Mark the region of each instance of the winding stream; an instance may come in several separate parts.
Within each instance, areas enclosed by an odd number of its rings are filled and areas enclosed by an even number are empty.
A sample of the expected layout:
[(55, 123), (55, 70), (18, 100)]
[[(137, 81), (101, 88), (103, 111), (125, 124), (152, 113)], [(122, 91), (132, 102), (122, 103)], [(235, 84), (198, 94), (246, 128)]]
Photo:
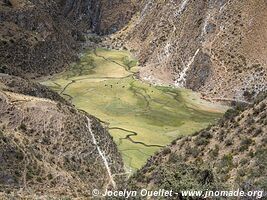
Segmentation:
[(136, 74), (138, 71), (138, 63), (136, 59), (129, 54), (129, 52), (103, 49), (87, 50), (81, 57), (79, 63), (73, 63), (66, 72), (56, 75), (49, 80), (42, 82), (42, 84), (47, 85), (75, 104), (78, 109), (81, 109), (99, 118), (108, 129), (123, 156), (125, 164), (128, 169), (133, 170), (140, 168), (146, 161), (149, 157), (162, 147), (166, 145), (179, 136), (191, 134), (215, 122), (223, 113), (226, 109), (226, 107), (200, 99), (199, 95), (188, 90), (161, 86), (155, 86), (141, 81), (136, 78)]

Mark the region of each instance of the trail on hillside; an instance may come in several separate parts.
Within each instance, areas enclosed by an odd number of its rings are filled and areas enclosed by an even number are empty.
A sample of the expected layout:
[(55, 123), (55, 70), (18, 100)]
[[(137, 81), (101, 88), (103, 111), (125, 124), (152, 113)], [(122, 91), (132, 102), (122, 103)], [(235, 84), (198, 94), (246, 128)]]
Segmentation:
[(102, 159), (108, 174), (111, 185), (112, 183), (113, 188), (116, 188), (116, 184), (113, 178), (113, 176), (110, 168), (106, 157), (104, 153), (100, 148), (97, 142), (94, 134), (91, 128), (91, 122), (89, 118), (89, 117), (86, 116), (87, 122), (87, 127), (90, 134), (92, 138), (94, 146), (95, 144), (96, 146), (96, 147), (98, 151), (98, 152)]

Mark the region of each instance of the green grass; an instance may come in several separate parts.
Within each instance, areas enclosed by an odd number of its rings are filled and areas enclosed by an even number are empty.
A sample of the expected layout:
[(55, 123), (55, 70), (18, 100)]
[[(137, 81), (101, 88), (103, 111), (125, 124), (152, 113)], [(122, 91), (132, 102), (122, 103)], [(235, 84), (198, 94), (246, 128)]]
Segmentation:
[[(132, 137), (133, 140), (155, 145), (166, 145), (179, 136), (191, 134), (196, 131), (206, 127), (220, 117), (226, 108), (219, 105), (212, 104), (201, 100), (198, 95), (188, 90), (182, 89), (176, 89), (165, 87), (158, 87), (147, 84), (133, 78), (132, 73), (138, 69), (137, 65), (138, 63), (128, 52), (122, 51), (114, 51), (102, 49), (97, 49), (95, 55), (94, 51), (88, 51), (82, 56), (81, 61), (73, 65), (66, 72), (62, 73), (43, 83), (58, 92), (62, 92), (66, 85), (75, 80), (75, 82), (71, 84), (64, 90), (64, 94), (67, 94), (73, 97), (72, 101), (78, 108), (82, 109), (106, 122), (110, 123), (110, 127), (118, 127), (137, 132), (137, 136)], [(133, 169), (140, 168), (145, 162), (149, 156), (154, 154), (158, 147), (147, 147), (143, 145), (133, 143), (127, 139), (120, 140), (120, 138), (124, 138), (128, 133), (124, 131), (112, 129), (110, 132), (122, 153), (126, 166)]]

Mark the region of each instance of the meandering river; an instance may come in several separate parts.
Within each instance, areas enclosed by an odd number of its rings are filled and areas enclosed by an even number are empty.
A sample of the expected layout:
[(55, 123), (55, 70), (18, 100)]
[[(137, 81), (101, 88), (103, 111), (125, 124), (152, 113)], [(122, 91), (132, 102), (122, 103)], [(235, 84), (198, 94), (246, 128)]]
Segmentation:
[(72, 102), (78, 108), (84, 110), (100, 119), (105, 124), (122, 154), (126, 167), (130, 170), (134, 170), (140, 168), (153, 153), (168, 144), (179, 136), (191, 134), (215, 122), (224, 112), (227, 108), (221, 105), (211, 103), (200, 99), (199, 95), (189, 90), (172, 88), (173, 87), (155, 86), (141, 81), (136, 78), (138, 70), (138, 63), (136, 59), (129, 54), (129, 52), (103, 49), (87, 50), (81, 57), (80, 62), (72, 64), (66, 72), (57, 75), (41, 83), (50, 87)]

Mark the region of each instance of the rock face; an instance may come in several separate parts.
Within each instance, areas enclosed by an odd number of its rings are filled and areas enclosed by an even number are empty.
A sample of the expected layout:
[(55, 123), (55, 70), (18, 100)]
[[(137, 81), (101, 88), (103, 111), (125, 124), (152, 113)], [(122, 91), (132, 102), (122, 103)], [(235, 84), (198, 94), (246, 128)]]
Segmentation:
[(117, 31), (125, 25), (131, 18), (135, 10), (134, 5), (131, 0), (115, 0), (111, 1), (107, 0), (61, 0), (60, 3), (64, 10), (64, 15), (68, 17), (70, 20), (74, 20), (76, 24), (82, 25), (86, 27), (99, 34), (107, 34), (112, 33)]
[[(1, 163), (0, 170), (0, 199), (13, 199), (65, 198), (63, 197), (85, 199), (91, 197), (91, 191), (96, 188), (103, 191), (107, 188), (113, 187), (113, 182), (120, 184), (122, 180), (122, 175), (124, 171), (121, 157), (117, 150), (116, 146), (111, 137), (95, 118), (78, 111), (72, 106), (64, 104), (64, 102), (54, 101), (49, 99), (60, 99), (60, 97), (48, 91), (44, 92), (42, 87), (30, 82), (12, 77), (6, 77), (14, 83), (9, 83), (6, 78), (0, 77), (0, 159)], [(42, 98), (26, 95), (29, 91), (34, 91), (34, 94), (42, 94)], [(21, 89), (24, 94), (13, 92)], [(15, 84), (21, 82), (22, 88)]]
[(183, 85), (184, 83), (185, 87), (192, 89), (195, 91), (199, 90), (201, 87), (205, 86), (208, 77), (212, 76), (212, 63), (210, 57), (206, 54), (202, 52), (197, 55), (186, 73), (186, 75)]
[(220, 98), (235, 98), (241, 100), (247, 99), (266, 89), (267, 85), (267, 62), (266, 57), (267, 25), (266, 0), (231, 1), (221, 0), (199, 1), (185, 0), (173, 1), (169, 0), (165, 1), (158, 1), (145, 0), (137, 2), (136, 6), (139, 8), (139, 12), (135, 15), (129, 25), (119, 32), (112, 38), (112, 42), (118, 47), (125, 46), (132, 50), (140, 60), (140, 63), (144, 66), (140, 73), (142, 78), (154, 82), (171, 84), (181, 87), (187, 87), (199, 91), (211, 97)]
[[(267, 94), (260, 96), (256, 101), (255, 104), (243, 109), (229, 110), (221, 121), (216, 125), (208, 128), (197, 133), (193, 136), (180, 138), (148, 160), (147, 164), (132, 177), (129, 182), (131, 189), (145, 188), (154, 190), (161, 189), (173, 190), (179, 192), (186, 190), (219, 190), (240, 189), (246, 191), (253, 190), (262, 191), (266, 191), (266, 186), (267, 160), (266, 156), (267, 150), (266, 140), (267, 126)], [(187, 199), (179, 196), (172, 199)], [(250, 199), (245, 197), (242, 199)]]

